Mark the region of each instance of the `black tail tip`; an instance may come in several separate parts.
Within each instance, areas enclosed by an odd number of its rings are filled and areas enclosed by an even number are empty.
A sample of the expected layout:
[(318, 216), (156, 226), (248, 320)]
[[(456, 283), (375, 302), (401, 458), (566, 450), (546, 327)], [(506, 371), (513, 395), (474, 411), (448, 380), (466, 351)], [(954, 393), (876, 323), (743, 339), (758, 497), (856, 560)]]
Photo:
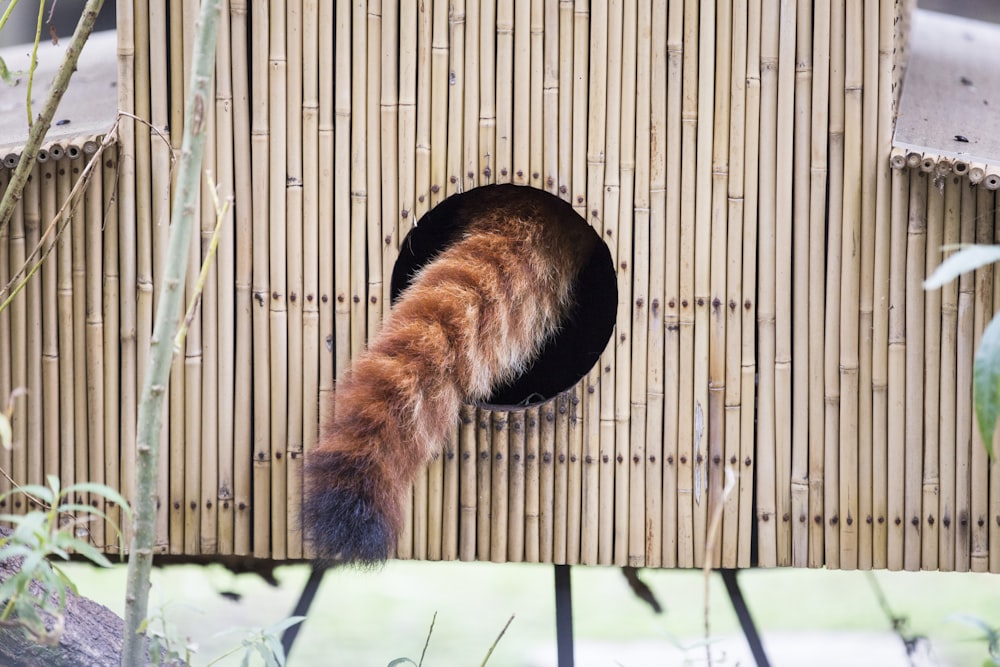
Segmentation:
[(316, 551), (319, 560), (334, 563), (354, 564), (361, 566), (376, 566), (389, 558), (396, 540), (396, 533), (386, 515), (369, 499), (358, 494), (355, 490), (337, 487), (315, 490), (306, 494), (303, 506), (303, 523), (306, 537)]

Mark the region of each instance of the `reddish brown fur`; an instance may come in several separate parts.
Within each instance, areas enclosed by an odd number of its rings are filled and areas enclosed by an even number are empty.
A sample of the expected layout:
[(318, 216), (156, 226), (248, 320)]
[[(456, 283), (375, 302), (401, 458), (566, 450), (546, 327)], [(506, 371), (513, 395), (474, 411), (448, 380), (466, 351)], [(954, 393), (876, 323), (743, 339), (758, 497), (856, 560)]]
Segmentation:
[(535, 357), (545, 340), (557, 330), (571, 302), (573, 282), (598, 240), (568, 205), (545, 193), (512, 186), (493, 186), (468, 194), (457, 215), (468, 222), (460, 238), (424, 267), (401, 297), (376, 338), (337, 387), (333, 420), (324, 426), (319, 444), (307, 460), (305, 519), (311, 540), (322, 557), (370, 564), (388, 557), (402, 521), (402, 499), (416, 472), (442, 444), (457, 418), (461, 402), (483, 400), (495, 386), (515, 376)]

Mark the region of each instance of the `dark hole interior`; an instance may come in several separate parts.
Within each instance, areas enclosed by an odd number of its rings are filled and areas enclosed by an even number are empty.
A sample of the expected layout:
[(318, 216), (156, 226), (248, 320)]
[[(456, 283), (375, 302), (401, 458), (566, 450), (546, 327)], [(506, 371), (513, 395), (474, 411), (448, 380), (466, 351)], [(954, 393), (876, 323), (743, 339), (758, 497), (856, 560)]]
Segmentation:
[[(532, 365), (509, 383), (495, 388), (493, 393), (479, 406), (505, 410), (527, 408), (544, 402), (575, 385), (596, 364), (610, 337), (614, 326), (617, 306), (617, 284), (611, 253), (602, 241), (580, 274), (574, 287), (575, 303), (564, 325), (556, 335), (548, 341)], [(403, 240), (391, 279), (391, 299), (395, 302), (421, 268), (458, 238), (467, 222), (459, 218), (457, 212), (464, 197), (475, 197), (481, 187), (450, 197), (425, 214)], [(546, 192), (524, 186), (489, 185), (483, 188), (503, 187), (511, 189), (511, 196), (544, 197), (558, 200), (565, 211), (582, 225), (590, 227), (568, 203)]]

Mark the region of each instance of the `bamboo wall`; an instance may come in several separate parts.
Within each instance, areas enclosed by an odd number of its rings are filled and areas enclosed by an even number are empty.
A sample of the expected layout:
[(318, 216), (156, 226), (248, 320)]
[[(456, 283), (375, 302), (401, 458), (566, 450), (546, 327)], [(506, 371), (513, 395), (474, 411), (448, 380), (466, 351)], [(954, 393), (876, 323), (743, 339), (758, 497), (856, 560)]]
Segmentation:
[[(301, 465), (335, 382), (387, 313), (389, 280), (399, 241), (422, 214), (451, 194), (494, 181), (544, 188), (565, 198), (603, 235), (615, 260), (620, 297), (615, 333), (597, 368), (575, 389), (542, 407), (511, 413), (465, 408), (448, 444), (415, 485), (398, 556), (416, 558), (698, 567), (708, 554), (714, 564), (851, 568), (1000, 569), (1000, 476), (991, 477), (972, 425), (968, 387), (974, 343), (993, 310), (994, 275), (986, 270), (942, 292), (924, 293), (919, 282), (940, 261), (940, 243), (992, 233), (994, 191), (966, 175), (889, 160), (910, 4), (905, 0), (711, 0), (328, 2), (295, 0), (249, 3), (230, 0), (220, 39), (207, 168), (234, 203), (198, 319), (173, 367), (162, 463), (158, 550), (170, 554), (236, 554), (281, 560), (308, 557), (295, 519), (301, 498)], [(0, 462), (18, 481), (54, 471), (128, 486), (135, 416), (166, 242), (170, 158), (180, 137), (183, 82), (196, 6), (187, 0), (119, 2), (120, 106), (152, 124), (122, 123), (117, 154), (69, 234), (37, 280), (0, 317), (0, 386), (42, 387), (20, 403), (15, 424), (24, 446)], [(44, 184), (24, 200), (22, 214), (0, 242), (0, 276), (18, 266), (53, 195)], [(203, 192), (201, 253), (216, 221), (207, 187)], [(74, 326), (47, 329), (50, 310)], [(706, 545), (712, 519), (719, 521), (718, 537)]]

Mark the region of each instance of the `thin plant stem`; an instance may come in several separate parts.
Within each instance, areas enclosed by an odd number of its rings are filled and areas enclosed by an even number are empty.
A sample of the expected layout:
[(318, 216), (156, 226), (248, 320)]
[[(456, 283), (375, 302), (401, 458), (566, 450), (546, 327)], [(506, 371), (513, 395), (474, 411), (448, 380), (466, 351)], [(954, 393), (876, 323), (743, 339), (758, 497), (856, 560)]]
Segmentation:
[(78, 24), (64, 54), (40, 114), (35, 122), (31, 124), (27, 141), (22, 151), (17, 165), (0, 202), (0, 233), (4, 230), (13, 214), (15, 206), (21, 195), (40, 148), (71, 77), (77, 66), (80, 54), (93, 29), (96, 19), (104, 0), (87, 0)]
[(212, 195), (214, 209), (216, 213), (216, 222), (207, 252), (202, 264), (194, 292), (190, 300), (183, 320), (174, 340), (174, 353), (178, 355), (182, 352), (187, 333), (196, 313), (197, 308), (201, 301), (203, 291), (215, 256), (217, 252), (223, 222), (230, 206), (231, 200), (220, 202), (218, 195), (218, 188), (211, 175), (206, 173)]
[(514, 619), (514, 615), (512, 614), (490, 647), (480, 666), (481, 667), (485, 667), (494, 650)]
[(426, 653), (433, 631), (435, 624), (437, 613), (437, 611), (435, 611), (432, 617), (432, 619), (425, 642), (418, 665), (418, 667), (422, 667), (423, 663)]
[[(0, 297), (7, 296), (0, 304), (0, 314), (4, 311), (37, 272), (44, 261), (56, 246), (55, 242), (63, 233), (70, 220), (65, 213), (73, 208), (73, 204), (86, 188), (92, 178), (93, 170), (100, 164), (103, 152), (117, 140), (117, 130), (118, 124), (117, 120), (104, 138), (97, 151), (91, 156), (63, 204), (57, 212), (23, 264), (11, 279), (0, 291)], [(46, 246), (48, 236), (55, 230), (54, 241)]]
[(155, 323), (150, 343), (149, 364), (139, 405), (136, 440), (135, 512), (128, 568), (122, 660), (123, 667), (145, 664), (145, 633), (142, 628), (147, 615), (150, 576), (155, 535), (159, 438), (173, 353), (172, 342), (179, 324), (176, 314), (181, 302), (191, 236), (198, 214), (198, 194), (209, 106), (213, 103), (211, 87), (215, 61), (217, 29), (222, 0), (207, 0), (202, 3), (196, 25), (191, 73), (184, 115), (184, 129), (175, 190), (171, 208), (171, 220), (161, 296), (157, 308)]
[(715, 542), (720, 530), (724, 508), (729, 497), (736, 487), (737, 476), (730, 467), (725, 467), (725, 485), (718, 503), (713, 512), (707, 532), (703, 563), (703, 586), (704, 604), (703, 611), (706, 659), (707, 664), (711, 667), (712, 661), (710, 640), (710, 619), (709, 586)]
[(45, 1), (41, 0), (39, 4), (35, 35), (31, 54), (26, 91), (26, 103), (27, 123), (29, 130), (33, 124), (31, 99), (35, 72), (37, 65), (37, 57), (39, 44), (40, 44), (45, 5)]

